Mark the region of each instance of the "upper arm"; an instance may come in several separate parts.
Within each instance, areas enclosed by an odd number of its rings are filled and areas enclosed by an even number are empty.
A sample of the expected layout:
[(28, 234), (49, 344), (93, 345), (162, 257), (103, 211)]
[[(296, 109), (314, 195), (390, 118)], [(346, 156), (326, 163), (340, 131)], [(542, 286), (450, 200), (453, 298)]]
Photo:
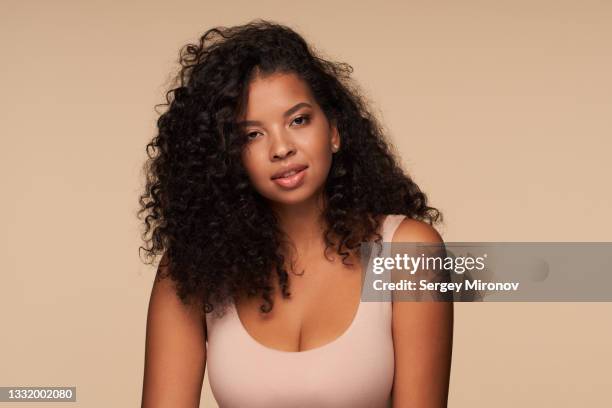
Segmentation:
[[(452, 348), (453, 318), (453, 303), (433, 301), (422, 302), (418, 301), (393, 302), (393, 315), (392, 320), (395, 355), (395, 374), (393, 388), (393, 407), (447, 407)], [(400, 225), (394, 235), (393, 242), (419, 242), (442, 243), (442, 239), (434, 228), (423, 222), (407, 218)]]
[(187, 306), (182, 303), (177, 295), (174, 283), (169, 276), (160, 280), (159, 275), (166, 262), (166, 254), (162, 258), (152, 290), (149, 303), (146, 330), (145, 362), (142, 401), (142, 408), (165, 407), (198, 407), (200, 398), (206, 362), (206, 330), (202, 312), (194, 304)]

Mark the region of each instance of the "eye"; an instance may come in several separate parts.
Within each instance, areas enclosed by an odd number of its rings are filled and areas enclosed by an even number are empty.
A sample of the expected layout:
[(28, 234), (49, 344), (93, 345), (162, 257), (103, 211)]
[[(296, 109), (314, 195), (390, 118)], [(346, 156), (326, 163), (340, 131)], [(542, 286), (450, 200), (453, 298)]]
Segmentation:
[(293, 123), (295, 123), (298, 125), (303, 125), (309, 122), (310, 118), (310, 116), (308, 115), (303, 115), (296, 117), (293, 121)]
[(251, 140), (255, 139), (260, 132), (253, 131), (246, 134), (246, 138), (249, 140)]

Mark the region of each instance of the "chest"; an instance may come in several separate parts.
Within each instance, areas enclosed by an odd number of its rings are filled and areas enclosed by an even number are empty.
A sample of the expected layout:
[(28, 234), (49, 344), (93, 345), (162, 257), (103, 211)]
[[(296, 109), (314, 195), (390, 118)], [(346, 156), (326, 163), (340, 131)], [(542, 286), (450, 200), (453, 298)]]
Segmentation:
[(306, 407), (329, 407), (382, 408), (388, 406), (394, 375), (394, 347), (392, 338), (391, 321), (392, 308), (390, 302), (363, 302), (360, 306), (358, 318), (341, 337), (323, 346), (299, 352), (286, 352), (268, 348), (257, 342), (245, 333), (233, 308), (220, 321), (208, 317), (209, 335), (207, 350), (207, 368), (212, 391), (220, 407), (226, 408), (247, 406), (255, 408)]
[(351, 260), (352, 266), (344, 265), (338, 258), (334, 263), (324, 258), (312, 260), (303, 266), (297, 265), (297, 274), (289, 272), (290, 298), (282, 298), (277, 279), (274, 279), (275, 292), (273, 297), (274, 307), (268, 314), (260, 311), (263, 300), (260, 296), (237, 301), (236, 308), (238, 318), (243, 328), (250, 337), (265, 347), (281, 351), (300, 352), (317, 348), (332, 342), (348, 330), (358, 313), (361, 295), (363, 272), (359, 262)]

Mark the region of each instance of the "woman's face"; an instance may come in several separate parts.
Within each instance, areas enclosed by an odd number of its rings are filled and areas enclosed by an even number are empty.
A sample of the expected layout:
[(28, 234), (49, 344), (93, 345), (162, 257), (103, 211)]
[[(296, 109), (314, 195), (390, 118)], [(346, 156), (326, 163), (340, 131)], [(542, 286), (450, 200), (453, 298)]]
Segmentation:
[[(333, 153), (339, 149), (340, 141), (337, 128), (331, 124), (311, 93), (309, 86), (295, 74), (275, 73), (265, 77), (255, 76), (249, 86), (245, 112), (238, 121), (247, 142), (242, 154), (242, 162), (254, 187), (261, 195), (277, 204), (297, 204), (313, 198), (317, 199), (322, 190), (329, 172)], [(292, 168), (295, 173), (280, 177)]]

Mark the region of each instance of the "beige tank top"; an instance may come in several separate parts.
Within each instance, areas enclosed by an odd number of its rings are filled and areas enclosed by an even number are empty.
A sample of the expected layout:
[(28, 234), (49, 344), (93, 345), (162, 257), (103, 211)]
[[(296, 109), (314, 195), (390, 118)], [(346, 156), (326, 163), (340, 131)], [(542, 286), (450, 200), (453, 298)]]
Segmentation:
[[(319, 347), (299, 352), (287, 352), (266, 347), (251, 337), (242, 324), (233, 303), (222, 317), (215, 317), (210, 313), (206, 314), (207, 332), (207, 367), (211, 389), (220, 408), (332, 408), (344, 407), (357, 408), (383, 408), (391, 406), (391, 392), (394, 374), (394, 352), (392, 334), (392, 303), (388, 301), (372, 302), (362, 301), (350, 326), (340, 337)], [(383, 242), (391, 242), (394, 232), (405, 216), (401, 215), (387, 215), (382, 225)]]

